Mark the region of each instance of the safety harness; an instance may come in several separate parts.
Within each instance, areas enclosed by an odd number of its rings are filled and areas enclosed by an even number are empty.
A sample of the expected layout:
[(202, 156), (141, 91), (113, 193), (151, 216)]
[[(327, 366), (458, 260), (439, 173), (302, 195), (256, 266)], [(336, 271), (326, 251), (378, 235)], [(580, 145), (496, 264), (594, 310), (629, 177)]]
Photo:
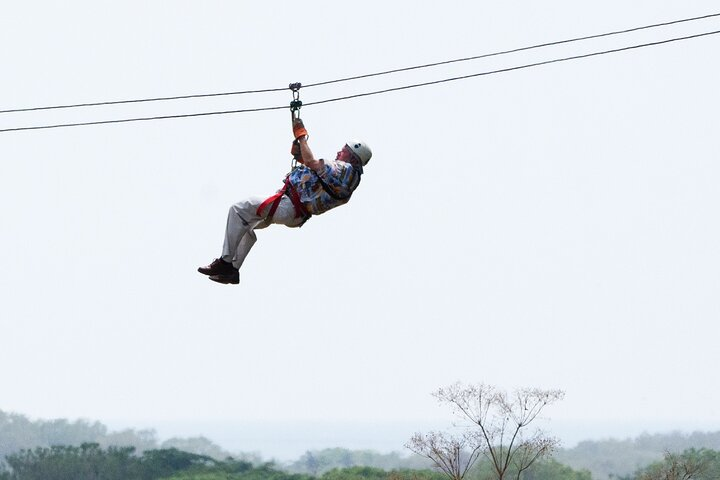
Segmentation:
[(312, 216), (305, 208), (300, 199), (298, 192), (289, 180), (290, 174), (288, 174), (285, 179), (283, 187), (275, 194), (263, 201), (255, 212), (262, 217), (262, 213), (269, 204), (270, 208), (266, 217), (267, 221), (271, 221), (284, 195), (288, 196), (294, 206), (295, 212), (295, 218), (302, 218), (302, 221), (299, 226), (301, 226)]
[[(307, 210), (303, 204), (297, 191), (290, 181), (290, 172), (285, 178), (283, 187), (275, 194), (263, 201), (258, 208), (256, 212), (261, 217), (263, 212), (269, 205), (269, 210), (266, 216), (266, 221), (271, 221), (284, 195), (290, 199), (295, 209), (295, 218), (302, 218), (301, 226), (313, 216)], [(352, 166), (357, 175), (357, 180), (348, 195), (338, 195), (315, 171), (310, 169), (316, 176), (318, 182), (326, 193), (331, 197), (336, 200), (342, 201), (350, 199), (354, 191), (359, 185), (363, 171), (362, 167)]]

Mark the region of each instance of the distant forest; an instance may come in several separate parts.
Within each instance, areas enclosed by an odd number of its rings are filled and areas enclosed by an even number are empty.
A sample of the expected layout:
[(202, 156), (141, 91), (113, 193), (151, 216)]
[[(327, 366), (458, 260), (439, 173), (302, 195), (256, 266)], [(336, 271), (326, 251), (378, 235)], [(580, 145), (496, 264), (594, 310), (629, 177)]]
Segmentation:
[[(307, 452), (295, 461), (283, 463), (269, 462), (256, 453), (226, 451), (205, 437), (173, 438), (160, 442), (153, 430), (135, 430), (111, 431), (101, 423), (83, 420), (69, 421), (65, 419), (32, 421), (22, 415), (0, 411), (0, 468), (4, 469), (0, 479), (21, 480), (33, 477), (11, 477), (10, 463), (28, 465), (51, 458), (63, 458), (71, 464), (84, 455), (81, 446), (103, 461), (111, 459), (117, 464), (119, 457), (131, 463), (147, 457), (154, 468), (162, 470), (157, 461), (181, 458), (183, 468), (221, 472), (230, 475), (222, 478), (246, 478), (250, 474), (254, 479), (295, 480), (319, 477), (329, 480), (377, 480), (389, 471), (397, 474), (389, 479), (442, 480), (441, 476), (430, 471), (432, 466), (426, 458), (394, 452), (354, 451), (338, 448)], [(523, 477), (529, 480), (581, 480), (634, 479), (652, 464), (656, 467), (661, 464), (666, 453), (702, 454), (711, 464), (715, 459), (713, 451), (720, 451), (720, 432), (684, 434), (678, 432), (669, 434), (642, 435), (634, 439), (618, 440), (585, 441), (572, 448), (559, 450), (551, 461), (541, 462)], [(182, 476), (188, 472), (168, 467), (165, 477)], [(474, 477), (480, 478), (483, 466), (478, 465)], [(255, 469), (265, 469), (266, 476)], [(408, 471), (416, 472), (413, 477)]]

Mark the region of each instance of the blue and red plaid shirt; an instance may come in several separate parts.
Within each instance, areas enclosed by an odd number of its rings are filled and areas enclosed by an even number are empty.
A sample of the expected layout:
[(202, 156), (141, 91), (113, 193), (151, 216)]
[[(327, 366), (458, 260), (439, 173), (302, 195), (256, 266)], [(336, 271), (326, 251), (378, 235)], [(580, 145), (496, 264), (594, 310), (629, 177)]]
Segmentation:
[[(324, 170), (319, 174), (304, 165), (300, 165), (289, 174), (289, 181), (295, 188), (305, 209), (312, 215), (318, 215), (348, 202), (353, 192), (359, 183), (362, 172), (362, 167), (355, 167), (349, 163), (341, 161), (324, 161)], [(332, 194), (328, 193), (325, 188), (329, 189)]]

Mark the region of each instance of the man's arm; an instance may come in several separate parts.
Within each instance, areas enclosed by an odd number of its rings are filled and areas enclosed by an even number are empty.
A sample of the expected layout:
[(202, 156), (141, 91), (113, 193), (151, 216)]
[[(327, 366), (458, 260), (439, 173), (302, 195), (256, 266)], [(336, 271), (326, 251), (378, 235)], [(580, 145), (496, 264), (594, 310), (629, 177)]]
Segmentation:
[(299, 144), (303, 164), (317, 173), (320, 174), (324, 171), (325, 166), (323, 160), (316, 160), (307, 142), (307, 132), (301, 119), (295, 118), (293, 121), (293, 132)]
[(319, 174), (323, 172), (325, 167), (323, 160), (316, 160), (307, 142), (307, 137), (303, 137), (298, 139), (302, 156), (303, 162), (308, 168), (310, 168)]

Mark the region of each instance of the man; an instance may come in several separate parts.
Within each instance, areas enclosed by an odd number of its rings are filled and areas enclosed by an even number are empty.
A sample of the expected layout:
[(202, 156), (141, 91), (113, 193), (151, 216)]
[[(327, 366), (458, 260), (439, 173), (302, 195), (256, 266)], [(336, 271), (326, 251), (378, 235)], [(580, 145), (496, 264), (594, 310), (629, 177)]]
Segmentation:
[(366, 142), (350, 140), (337, 154), (335, 160), (329, 161), (315, 158), (308, 144), (307, 130), (299, 118), (293, 118), (294, 141), (290, 152), (299, 164), (287, 176), (283, 188), (267, 199), (252, 197), (232, 205), (229, 211), (222, 255), (207, 266), (198, 268), (198, 272), (209, 276), (210, 280), (224, 284), (239, 284), (239, 269), (257, 239), (254, 230), (264, 228), (274, 223), (292, 227), (299, 227), (313, 215), (318, 215), (348, 202), (359, 184), (364, 167), (373, 155)]

